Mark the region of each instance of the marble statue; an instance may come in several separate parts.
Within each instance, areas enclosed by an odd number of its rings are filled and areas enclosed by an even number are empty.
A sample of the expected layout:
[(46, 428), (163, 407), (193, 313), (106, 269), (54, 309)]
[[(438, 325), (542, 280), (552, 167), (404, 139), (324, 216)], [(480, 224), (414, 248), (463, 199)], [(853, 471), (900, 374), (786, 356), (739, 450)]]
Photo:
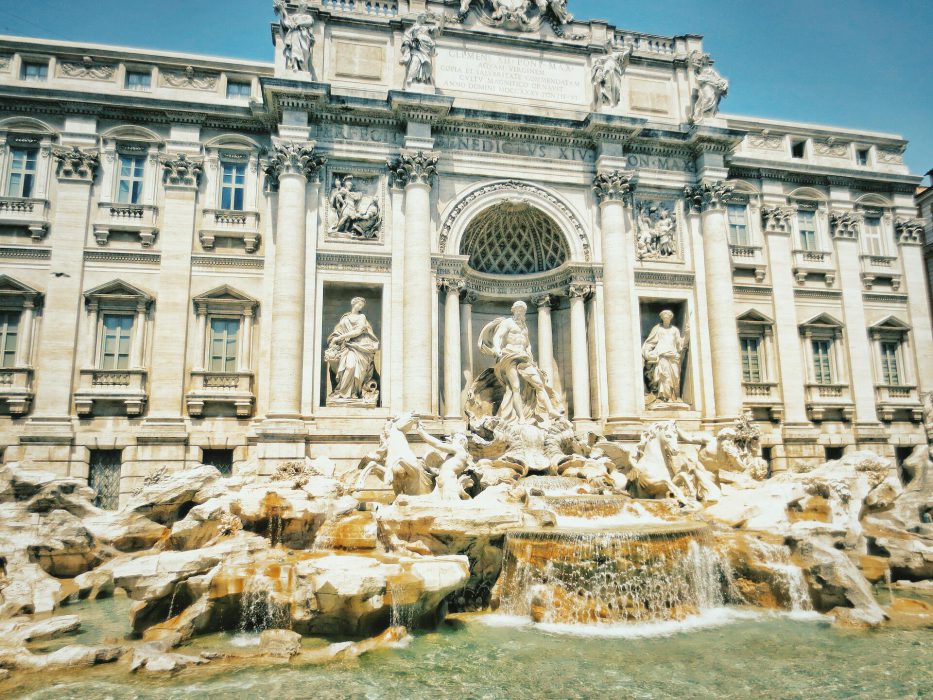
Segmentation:
[(313, 69), (311, 59), (311, 53), (314, 43), (313, 29), (314, 17), (309, 11), (309, 6), (307, 2), (300, 2), (298, 11), (294, 12), (289, 11), (285, 0), (274, 0), (273, 6), (276, 13), (279, 17), (279, 26), (278, 30), (283, 40), (285, 65), (286, 70), (293, 72), (307, 72), (313, 74)]
[(636, 244), (637, 254), (640, 259), (647, 259), (668, 258), (676, 255), (676, 214), (672, 212), (668, 206), (660, 202), (638, 202), (637, 207), (637, 239)]
[(340, 233), (349, 234), (352, 238), (371, 239), (377, 237), (382, 221), (381, 209), (377, 197), (369, 197), (354, 189), (353, 175), (346, 175), (335, 179), (330, 198), (330, 204), (336, 216), (336, 221), (330, 229), (330, 233)]
[(423, 461), (416, 457), (409, 444), (406, 432), (414, 428), (420, 430), (420, 423), (413, 413), (408, 412), (389, 418), (385, 423), (378, 448), (363, 459), (360, 464), (361, 471), (356, 480), (357, 490), (367, 488), (367, 481), (371, 475), (379, 478), (383, 488), (394, 491), (395, 495), (428, 495), (434, 488), (434, 475), (428, 470)]
[(374, 363), (376, 354), (379, 348), (379, 341), (366, 317), (362, 312), (366, 301), (361, 297), (356, 297), (351, 302), (351, 311), (344, 314), (328, 338), (328, 346), (323, 355), (331, 377), (331, 390), (327, 398), (327, 405), (356, 405), (370, 407), (377, 405), (379, 393), (378, 385), (374, 378)]
[(695, 123), (705, 118), (714, 116), (718, 113), (721, 99), (728, 94), (729, 82), (714, 69), (709, 55), (695, 52), (690, 56), (690, 62), (694, 69), (697, 82), (697, 93), (693, 108), (691, 120)]
[(688, 334), (682, 335), (680, 330), (671, 323), (675, 314), (669, 310), (665, 310), (660, 313), (661, 323), (654, 326), (644, 343), (642, 349), (648, 388), (653, 399), (650, 403), (650, 407), (655, 408), (673, 407), (678, 408), (685, 407), (680, 395), (681, 373), (684, 356), (688, 343)]
[(466, 434), (458, 433), (451, 435), (448, 441), (439, 440), (431, 435), (418, 423), (415, 428), (415, 432), (430, 446), (440, 454), (443, 461), (437, 470), (434, 489), (431, 495), (434, 500), (447, 501), (457, 501), (471, 499), (465, 488), (472, 483), (471, 477), (465, 474), (473, 465), (473, 460), (468, 449), (469, 438)]
[(496, 413), (500, 421), (524, 423), (546, 422), (560, 418), (563, 414), (554, 391), (547, 384), (544, 373), (534, 361), (528, 330), (525, 319), (527, 304), (521, 300), (512, 304), (512, 316), (499, 318), (487, 324), (480, 334), (478, 346), (481, 353), (496, 358), (493, 373), (503, 392)]
[(410, 86), (414, 84), (431, 85), (433, 81), (433, 60), (436, 52), (437, 38), (442, 29), (442, 22), (434, 14), (422, 13), (417, 18), (414, 25), (405, 31), (402, 41), (402, 54), (400, 63), (406, 66), (406, 74), (405, 85)]
[(461, 0), (457, 20), (463, 22), (474, 4), (478, 5), (479, 9), (493, 25), (526, 32), (535, 30), (539, 27), (542, 20), (547, 21), (558, 36), (563, 36), (563, 27), (572, 23), (574, 18), (567, 10), (567, 0)]
[(604, 56), (595, 59), (591, 75), (595, 96), (595, 104), (597, 109), (604, 107), (615, 107), (620, 103), (622, 94), (622, 78), (632, 52), (632, 47), (627, 45), (620, 50), (612, 51)]

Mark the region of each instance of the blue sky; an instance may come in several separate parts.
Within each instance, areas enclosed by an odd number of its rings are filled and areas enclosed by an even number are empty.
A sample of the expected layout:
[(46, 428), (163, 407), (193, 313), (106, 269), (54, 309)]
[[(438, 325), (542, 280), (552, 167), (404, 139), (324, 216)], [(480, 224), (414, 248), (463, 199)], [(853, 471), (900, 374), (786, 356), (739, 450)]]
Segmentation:
[[(596, 0), (569, 0), (569, 8), (580, 18), (604, 18), (617, 27), (661, 34), (701, 34), (721, 73), (731, 80), (730, 93), (722, 107), (728, 113), (787, 119), (898, 133), (912, 141), (905, 158), (913, 173), (922, 174), (933, 167), (933, 0)], [(0, 0), (0, 33), (194, 52), (271, 61), (269, 23), (273, 17), (269, 0)]]

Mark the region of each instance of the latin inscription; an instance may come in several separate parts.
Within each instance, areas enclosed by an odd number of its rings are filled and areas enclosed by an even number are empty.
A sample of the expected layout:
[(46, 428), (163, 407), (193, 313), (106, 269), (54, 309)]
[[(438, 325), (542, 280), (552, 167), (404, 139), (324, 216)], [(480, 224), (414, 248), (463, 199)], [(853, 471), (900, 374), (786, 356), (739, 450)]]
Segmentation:
[(583, 64), (551, 60), (540, 57), (526, 57), (505, 53), (439, 46), (437, 51), (436, 62), (436, 81), (439, 88), (451, 90), (515, 98), (574, 104), (587, 104), (587, 73)]
[(365, 142), (393, 144), (400, 144), (404, 141), (402, 134), (396, 131), (383, 128), (372, 128), (368, 127), (342, 124), (324, 124), (317, 129), (317, 138), (327, 141), (342, 141)]
[(592, 150), (585, 147), (561, 146), (503, 139), (448, 135), (438, 135), (435, 139), (436, 149), (445, 150), (472, 151), (490, 154), (494, 154), (586, 162), (592, 162), (596, 156)]

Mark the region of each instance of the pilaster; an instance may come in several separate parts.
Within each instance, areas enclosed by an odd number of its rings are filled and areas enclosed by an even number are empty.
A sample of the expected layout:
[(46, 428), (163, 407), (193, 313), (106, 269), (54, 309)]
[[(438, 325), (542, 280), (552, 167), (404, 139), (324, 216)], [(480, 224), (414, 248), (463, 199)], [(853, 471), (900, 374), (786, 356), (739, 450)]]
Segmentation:
[(571, 362), (573, 387), (573, 421), (578, 422), (591, 420), (591, 402), (588, 339), (586, 320), (586, 298), (593, 293), (593, 286), (581, 284), (573, 284), (569, 286), (571, 326)]
[(931, 317), (927, 295), (922, 293), (927, 280), (925, 276), (925, 265), (923, 253), (924, 231), (923, 220), (908, 218), (896, 220), (895, 228), (903, 266), (905, 286), (909, 293), (908, 300), (908, 307), (912, 329), (912, 342), (917, 361), (919, 385), (922, 392), (933, 391), (933, 329), (931, 329)]

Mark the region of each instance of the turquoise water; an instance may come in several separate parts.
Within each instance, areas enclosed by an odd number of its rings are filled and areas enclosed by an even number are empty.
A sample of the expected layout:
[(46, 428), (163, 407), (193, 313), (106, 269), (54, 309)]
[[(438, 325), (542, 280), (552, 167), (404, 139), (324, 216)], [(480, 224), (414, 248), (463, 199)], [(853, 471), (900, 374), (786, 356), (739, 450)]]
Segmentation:
[[(819, 618), (799, 619), (719, 608), (686, 625), (646, 626), (621, 625), (610, 629), (537, 627), (516, 618), (477, 615), (449, 621), (436, 632), (417, 634), (404, 647), (380, 650), (350, 662), (301, 667), (292, 665), (194, 670), (168, 679), (128, 674), (125, 666), (98, 667), (72, 676), (29, 680), (7, 696), (37, 700), (117, 700), (247, 698), (258, 700), (296, 700), (300, 698), (419, 699), (542, 698), (840, 698), (933, 698), (933, 632), (926, 630), (888, 630), (861, 632), (833, 629)], [(126, 601), (105, 602), (100, 620), (116, 620)], [(77, 641), (89, 643), (108, 635), (93, 630)], [(199, 650), (214, 640), (199, 641)], [(230, 641), (217, 635), (216, 644)]]

